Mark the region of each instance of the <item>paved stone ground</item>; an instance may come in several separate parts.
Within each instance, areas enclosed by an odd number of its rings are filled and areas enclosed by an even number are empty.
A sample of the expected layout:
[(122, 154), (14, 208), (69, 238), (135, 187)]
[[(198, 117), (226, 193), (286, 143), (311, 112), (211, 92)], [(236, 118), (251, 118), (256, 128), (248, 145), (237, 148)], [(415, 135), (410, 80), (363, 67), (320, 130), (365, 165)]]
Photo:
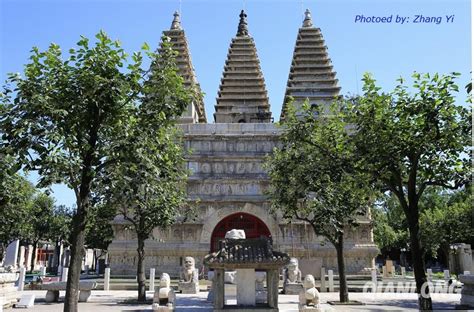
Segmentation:
[[(321, 293), (322, 305), (325, 311), (368, 311), (372, 312), (379, 311), (417, 311), (417, 294), (381, 293), (372, 294), (366, 293), (350, 293), (350, 299), (363, 302), (366, 305), (340, 306), (331, 306), (325, 302), (338, 299), (338, 293)], [(79, 312), (97, 311), (101, 312), (118, 311), (151, 311), (151, 304), (143, 305), (133, 304), (128, 302), (136, 298), (136, 291), (93, 291), (89, 302), (79, 304)], [(177, 311), (182, 312), (212, 312), (212, 304), (206, 301), (207, 292), (202, 292), (197, 295), (177, 295)], [(35, 294), (36, 298), (36, 302), (34, 308), (24, 309), (5, 309), (9, 312), (20, 311), (61, 312), (63, 308), (63, 303), (48, 304), (44, 302), (46, 291), (24, 291), (25, 294)], [(439, 311), (454, 310), (456, 304), (460, 302), (460, 294), (432, 294), (435, 310)], [(279, 307), (281, 312), (297, 312), (297, 296), (285, 295), (279, 295)], [(151, 300), (152, 296), (152, 292), (147, 292), (147, 297)], [(61, 298), (62, 300), (65, 292), (61, 292)], [(229, 303), (233, 303), (231, 299)]]

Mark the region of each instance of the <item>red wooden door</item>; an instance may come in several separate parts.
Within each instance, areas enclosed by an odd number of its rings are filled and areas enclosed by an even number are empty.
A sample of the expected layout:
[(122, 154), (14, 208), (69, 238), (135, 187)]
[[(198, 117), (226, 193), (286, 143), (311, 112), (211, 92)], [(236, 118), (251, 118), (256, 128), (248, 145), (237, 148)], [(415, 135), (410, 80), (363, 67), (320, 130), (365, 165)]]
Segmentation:
[(218, 246), (218, 242), (224, 238), (226, 233), (231, 230), (236, 229), (244, 230), (247, 238), (257, 238), (262, 236), (269, 237), (271, 236), (270, 232), (268, 228), (263, 221), (256, 217), (250, 214), (244, 213), (237, 213), (228, 216), (219, 222), (214, 229), (211, 238), (211, 252), (215, 252)]

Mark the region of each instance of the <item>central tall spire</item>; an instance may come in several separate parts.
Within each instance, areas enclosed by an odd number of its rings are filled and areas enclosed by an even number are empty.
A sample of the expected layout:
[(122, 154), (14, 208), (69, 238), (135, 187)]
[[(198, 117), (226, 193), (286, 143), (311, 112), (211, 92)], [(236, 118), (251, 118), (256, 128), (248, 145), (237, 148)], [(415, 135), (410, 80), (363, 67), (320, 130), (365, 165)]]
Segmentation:
[(216, 123), (264, 123), (271, 122), (271, 116), (270, 107), (264, 80), (256, 50), (255, 44), (253, 38), (249, 35), (245, 11), (241, 10), (238, 30), (236, 36), (232, 39), (225, 64), (217, 99), (216, 110), (214, 117)]

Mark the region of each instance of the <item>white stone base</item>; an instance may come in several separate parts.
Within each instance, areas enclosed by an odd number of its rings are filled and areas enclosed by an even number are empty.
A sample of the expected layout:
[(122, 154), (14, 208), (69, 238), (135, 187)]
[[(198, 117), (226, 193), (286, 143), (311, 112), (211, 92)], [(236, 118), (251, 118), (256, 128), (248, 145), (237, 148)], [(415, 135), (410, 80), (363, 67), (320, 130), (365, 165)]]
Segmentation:
[(152, 306), (152, 310), (156, 312), (169, 312), (174, 311), (174, 307), (172, 305), (162, 306), (158, 305), (160, 304), (154, 303)]
[(320, 312), (324, 311), (319, 307), (319, 304), (317, 307), (313, 306), (301, 305), (299, 305), (299, 312)]

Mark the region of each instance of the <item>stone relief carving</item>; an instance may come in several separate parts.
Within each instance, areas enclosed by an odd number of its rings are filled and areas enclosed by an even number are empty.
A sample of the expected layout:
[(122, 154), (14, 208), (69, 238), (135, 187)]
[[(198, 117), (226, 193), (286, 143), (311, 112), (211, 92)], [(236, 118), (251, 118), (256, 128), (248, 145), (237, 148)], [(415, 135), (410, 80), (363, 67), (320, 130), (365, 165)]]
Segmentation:
[(213, 195), (217, 196), (226, 195), (259, 195), (263, 194), (263, 190), (269, 186), (258, 183), (233, 183), (217, 182), (215, 183), (208, 183), (192, 184), (188, 184), (188, 194), (193, 195)]
[(360, 239), (364, 241), (368, 241), (369, 239), (369, 233), (367, 229), (362, 229), (360, 233)]
[(235, 173), (240, 174), (266, 174), (262, 167), (262, 162), (258, 161), (246, 162), (247, 161), (237, 162), (238, 161), (226, 162), (217, 161), (215, 162), (210, 162), (196, 163), (192, 168), (193, 173), (196, 174), (202, 173), (203, 174), (231, 174)]
[(186, 239), (196, 240), (195, 239), (196, 237), (194, 229), (189, 228), (187, 229), (186, 230)]
[(257, 141), (253, 140), (243, 141), (238, 142), (232, 141), (225, 141), (205, 140), (193, 141), (189, 144), (187, 144), (195, 153), (204, 152), (210, 152), (208, 151), (218, 152), (271, 152), (276, 145), (275, 141), (262, 140)]

